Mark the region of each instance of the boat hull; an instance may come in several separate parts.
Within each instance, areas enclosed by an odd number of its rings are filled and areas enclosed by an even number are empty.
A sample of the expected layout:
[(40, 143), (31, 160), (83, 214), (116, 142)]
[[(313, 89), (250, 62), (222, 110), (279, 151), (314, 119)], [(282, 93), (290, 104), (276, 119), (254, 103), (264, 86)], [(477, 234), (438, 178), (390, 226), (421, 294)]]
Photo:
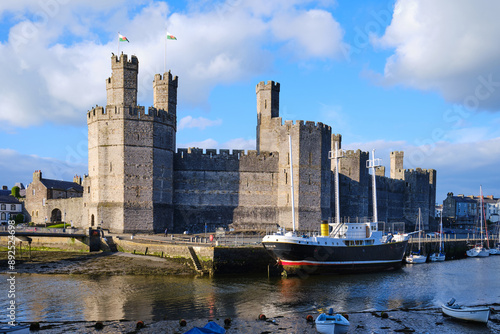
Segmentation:
[(344, 317), (339, 314), (333, 316), (329, 316), (322, 314), (315, 320), (315, 324), (317, 332), (323, 334), (345, 334), (349, 329), (350, 324), (348, 320)]
[(411, 255), (406, 257), (405, 261), (410, 264), (418, 264), (425, 263), (427, 259), (427, 256), (423, 255)]
[(438, 253), (433, 253), (435, 254), (431, 254), (431, 256), (429, 258), (431, 262), (441, 262), (445, 261), (446, 256), (444, 255), (446, 254)]
[(456, 318), (463, 320), (472, 321), (476, 322), (487, 323), (489, 318), (490, 310), (488, 307), (478, 308), (468, 308), (464, 307), (460, 308), (452, 308), (445, 306), (447, 305), (442, 305), (442, 312), (447, 315)]
[(265, 248), (278, 262), (288, 274), (324, 274), (347, 273), (370, 272), (397, 269), (402, 266), (402, 260), (407, 246), (408, 240), (377, 245), (355, 246), (325, 246), (310, 244), (299, 244), (292, 242), (271, 242), (273, 241), (262, 242)]

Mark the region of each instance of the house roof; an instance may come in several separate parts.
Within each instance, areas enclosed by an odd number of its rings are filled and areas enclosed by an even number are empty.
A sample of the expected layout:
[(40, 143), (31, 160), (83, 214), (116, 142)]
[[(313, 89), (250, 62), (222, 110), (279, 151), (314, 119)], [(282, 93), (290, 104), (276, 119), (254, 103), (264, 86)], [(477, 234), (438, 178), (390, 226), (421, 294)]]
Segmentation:
[(68, 190), (73, 189), (78, 192), (83, 192), (83, 187), (77, 183), (68, 181), (57, 180), (47, 179), (41, 179), (40, 182), (48, 189), (52, 189), (68, 191)]
[(5, 204), (21, 204), (21, 202), (17, 199), (9, 194), (10, 195), (4, 195), (0, 194), (0, 203)]
[(0, 196), (7, 196), (11, 195), (11, 190), (0, 190)]

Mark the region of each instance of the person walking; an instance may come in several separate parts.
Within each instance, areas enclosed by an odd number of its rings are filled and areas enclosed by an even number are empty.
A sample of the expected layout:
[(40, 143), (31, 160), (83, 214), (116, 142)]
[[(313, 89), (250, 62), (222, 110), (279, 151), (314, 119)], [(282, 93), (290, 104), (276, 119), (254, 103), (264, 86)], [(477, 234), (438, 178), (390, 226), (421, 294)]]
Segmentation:
[(164, 231), (165, 237), (168, 237), (168, 228), (165, 228), (165, 233)]

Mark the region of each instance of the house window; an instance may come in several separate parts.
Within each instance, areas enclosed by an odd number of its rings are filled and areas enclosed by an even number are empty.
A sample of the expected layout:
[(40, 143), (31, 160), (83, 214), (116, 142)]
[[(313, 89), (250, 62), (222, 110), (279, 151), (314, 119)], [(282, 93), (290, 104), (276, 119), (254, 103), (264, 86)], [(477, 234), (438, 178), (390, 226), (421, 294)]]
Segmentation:
[(1, 220), (6, 220), (6, 216), (5, 212), (2, 212), (1, 215)]
[(11, 204), (11, 210), (14, 211), (16, 210), (16, 205), (15, 204)]
[(1, 210), (6, 210), (6, 205), (5, 204), (1, 204)]

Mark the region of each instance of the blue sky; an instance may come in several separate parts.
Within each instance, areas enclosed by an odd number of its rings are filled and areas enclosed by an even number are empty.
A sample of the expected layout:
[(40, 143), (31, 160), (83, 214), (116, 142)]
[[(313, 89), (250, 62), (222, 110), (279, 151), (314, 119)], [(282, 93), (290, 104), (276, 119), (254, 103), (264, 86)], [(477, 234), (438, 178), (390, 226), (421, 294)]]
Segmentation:
[[(110, 76), (110, 55), (119, 51), (139, 57), (139, 105), (152, 105), (152, 77), (164, 71), (164, 35), (166, 29), (178, 39), (167, 43), (167, 68), (179, 77), (177, 147), (255, 149), (256, 102), (255, 85), (260, 81), (274, 80), (281, 84), (280, 113), (284, 119), (322, 122), (332, 126), (332, 132), (343, 134), (343, 149), (376, 150), (376, 154), (388, 168), (390, 151), (405, 151), (405, 168), (432, 168), (437, 170), (437, 201), (442, 202), (448, 192), (477, 195), (481, 184), (486, 195), (500, 196), (500, 60), (500, 23), (497, 19), (500, 3), (489, 1), (444, 0), (439, 2), (428, 0), (369, 1), (245, 0), (208, 1), (96, 0), (12, 0), (0, 2), (0, 171), (0, 185), (11, 187), (17, 182), (30, 183), (34, 170), (42, 170), (44, 177), (68, 180), (87, 173), (87, 146), (86, 111), (97, 105), (106, 105), (105, 79)], [(117, 32), (131, 40), (117, 45)]]

